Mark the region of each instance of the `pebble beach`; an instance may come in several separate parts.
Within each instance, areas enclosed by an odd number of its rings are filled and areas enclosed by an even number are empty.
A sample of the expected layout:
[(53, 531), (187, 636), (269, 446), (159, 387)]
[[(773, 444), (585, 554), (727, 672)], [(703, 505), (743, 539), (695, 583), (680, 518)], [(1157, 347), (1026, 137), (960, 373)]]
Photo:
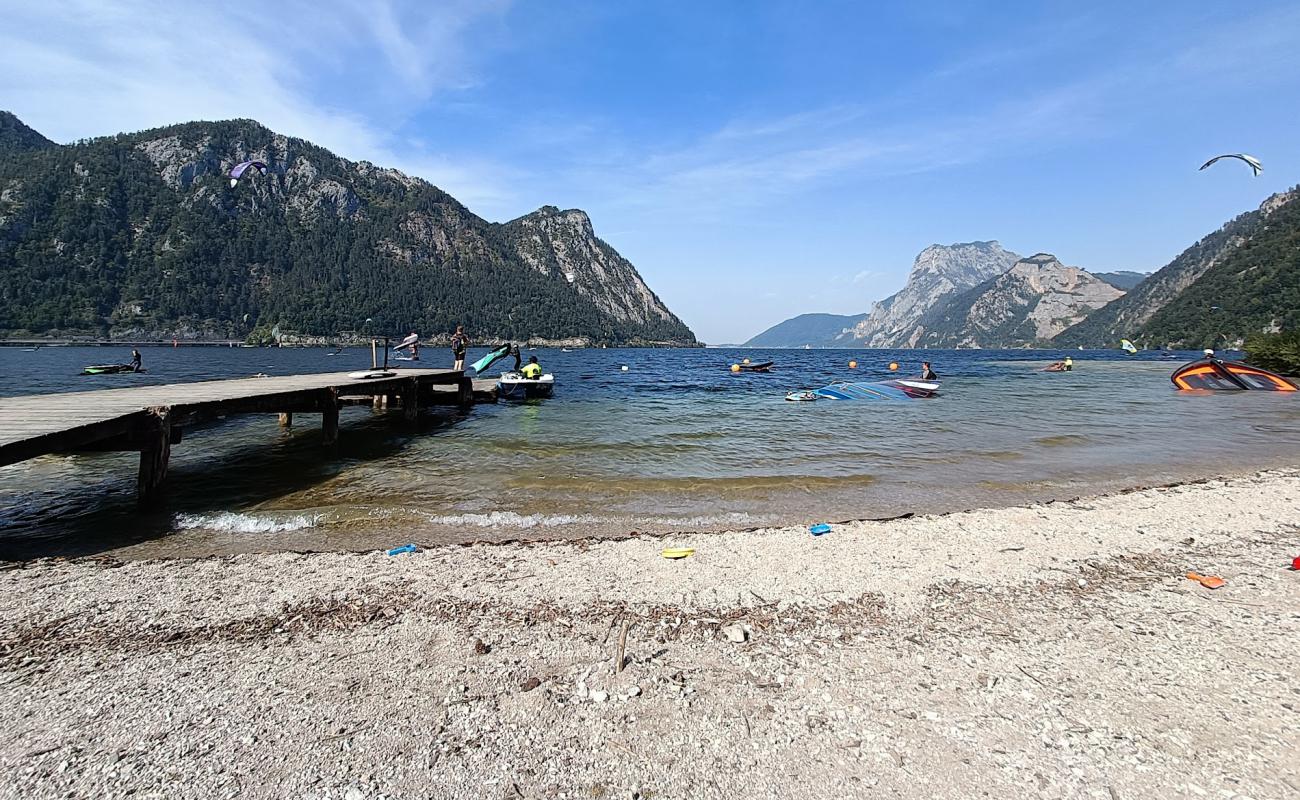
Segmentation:
[[(1300, 549), (1300, 470), (1283, 468), (1237, 477), (1021, 507), (840, 524), (818, 538), (799, 528), (615, 539), (444, 547), (391, 557), (383, 553), (282, 553), (129, 561), (93, 558), (6, 563), (0, 582), (0, 798), (567, 798), (904, 797), (1275, 798), (1300, 794), (1300, 574), (1288, 568)], [(1187, 577), (1189, 571), (1225, 579), (1214, 591)], [(696, 548), (687, 559), (662, 559), (668, 546)]]

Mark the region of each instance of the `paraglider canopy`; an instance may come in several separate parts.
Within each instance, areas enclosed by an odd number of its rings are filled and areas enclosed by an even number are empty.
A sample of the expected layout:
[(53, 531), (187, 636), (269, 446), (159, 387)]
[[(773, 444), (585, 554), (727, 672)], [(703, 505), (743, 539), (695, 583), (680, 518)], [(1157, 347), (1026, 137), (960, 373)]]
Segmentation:
[(1224, 158), (1232, 158), (1240, 160), (1250, 166), (1255, 176), (1258, 176), (1262, 170), (1262, 165), (1260, 161), (1252, 156), (1238, 153), (1240, 154), (1225, 154), (1214, 157), (1201, 166), (1198, 171), (1204, 170)]
[(263, 175), (267, 174), (267, 165), (260, 161), (244, 161), (234, 166), (230, 171), (230, 185), (232, 189), (237, 186), (240, 179), (250, 167), (255, 169)]

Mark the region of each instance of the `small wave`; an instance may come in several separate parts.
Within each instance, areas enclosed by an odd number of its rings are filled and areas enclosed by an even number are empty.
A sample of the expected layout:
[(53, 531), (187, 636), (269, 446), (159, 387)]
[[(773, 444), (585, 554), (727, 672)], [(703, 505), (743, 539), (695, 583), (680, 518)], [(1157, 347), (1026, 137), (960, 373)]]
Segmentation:
[(174, 529), (179, 530), (203, 529), (237, 533), (278, 533), (313, 528), (322, 521), (319, 515), (299, 515), (281, 518), (257, 516), (232, 512), (222, 512), (215, 514), (177, 514), (174, 520)]
[(600, 518), (588, 515), (549, 515), (535, 514), (523, 515), (510, 511), (494, 511), (486, 513), (469, 513), (453, 515), (431, 516), (426, 519), (431, 523), (441, 525), (458, 526), (532, 528), (537, 527), (554, 527), (581, 524), (592, 524), (602, 522)]
[(1088, 436), (1076, 434), (1063, 434), (1034, 438), (1036, 443), (1045, 447), (1064, 447), (1088, 444), (1091, 441)]

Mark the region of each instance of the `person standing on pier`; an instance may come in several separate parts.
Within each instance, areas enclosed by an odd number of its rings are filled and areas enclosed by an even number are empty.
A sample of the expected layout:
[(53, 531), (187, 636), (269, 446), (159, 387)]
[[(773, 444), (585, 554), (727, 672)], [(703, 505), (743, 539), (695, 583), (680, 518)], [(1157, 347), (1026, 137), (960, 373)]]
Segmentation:
[(463, 371), (465, 354), (468, 344), (468, 338), (463, 330), (463, 326), (458, 325), (456, 331), (451, 339), (451, 347), (454, 359), (453, 370)]

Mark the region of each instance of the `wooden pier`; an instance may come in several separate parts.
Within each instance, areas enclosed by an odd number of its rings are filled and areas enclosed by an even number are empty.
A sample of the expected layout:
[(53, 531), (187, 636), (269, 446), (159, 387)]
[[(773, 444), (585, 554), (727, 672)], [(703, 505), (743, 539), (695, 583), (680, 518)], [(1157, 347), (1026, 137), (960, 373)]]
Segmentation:
[(346, 372), (235, 379), (0, 398), (0, 467), (46, 454), (85, 451), (139, 451), (138, 496), (143, 505), (155, 499), (166, 477), (171, 447), (181, 441), (187, 427), (236, 414), (279, 414), (281, 424), (291, 424), (293, 414), (320, 414), (326, 444), (337, 440), (340, 406), (361, 403), (380, 409), (400, 409), (407, 419), (413, 419), (428, 406), (454, 404), (464, 407), (492, 397), (491, 381), (472, 381), (459, 371), (434, 369), (402, 369), (391, 378), (353, 379)]

